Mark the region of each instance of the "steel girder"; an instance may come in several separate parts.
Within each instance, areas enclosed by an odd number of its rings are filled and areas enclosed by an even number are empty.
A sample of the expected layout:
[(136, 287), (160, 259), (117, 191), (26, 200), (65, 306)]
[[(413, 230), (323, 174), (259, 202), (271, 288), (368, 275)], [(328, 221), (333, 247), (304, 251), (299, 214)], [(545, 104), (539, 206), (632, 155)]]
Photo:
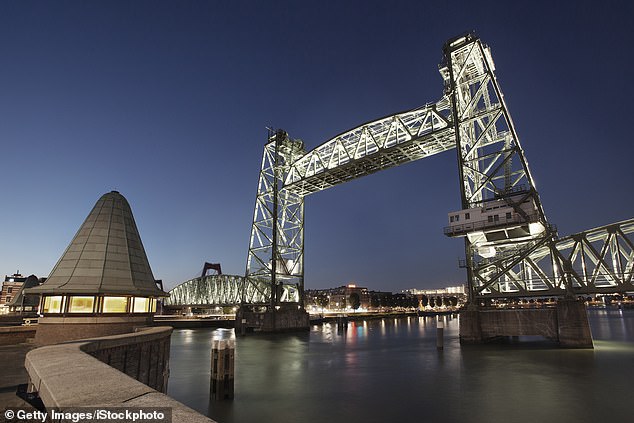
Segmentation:
[(335, 137), (302, 156), (292, 164), (285, 180), (284, 190), (303, 196), (326, 189), (353, 179), (449, 150), (455, 147), (455, 139), (450, 121), (450, 103), (446, 96), (438, 102), (369, 122)]

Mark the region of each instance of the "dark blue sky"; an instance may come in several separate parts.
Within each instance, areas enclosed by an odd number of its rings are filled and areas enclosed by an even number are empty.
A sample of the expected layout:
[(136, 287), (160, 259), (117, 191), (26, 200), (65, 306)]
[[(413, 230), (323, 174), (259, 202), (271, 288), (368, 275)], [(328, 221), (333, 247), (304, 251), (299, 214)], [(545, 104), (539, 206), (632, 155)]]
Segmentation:
[[(496, 72), (549, 218), (563, 235), (634, 217), (632, 118), (634, 114), (632, 76), (634, 35), (632, 2), (575, 2), (574, 7), (553, 2), (290, 1), (1, 1), (0, 6), (0, 193), (0, 272), (47, 275), (100, 195), (116, 188), (129, 200), (156, 278), (162, 278), (169, 288), (200, 272), (204, 260), (221, 262), (225, 273), (244, 274), (258, 174), (267, 126), (284, 129), (312, 149), (336, 134), (373, 119), (438, 100), (442, 93), (442, 80), (437, 70), (445, 40), (472, 28), (492, 49)], [(447, 213), (460, 207), (455, 151), (376, 174), (306, 198), (305, 240), (307, 289), (353, 282), (375, 289), (433, 288), (462, 283), (466, 274), (456, 264), (464, 256), (462, 241), (443, 237)]]

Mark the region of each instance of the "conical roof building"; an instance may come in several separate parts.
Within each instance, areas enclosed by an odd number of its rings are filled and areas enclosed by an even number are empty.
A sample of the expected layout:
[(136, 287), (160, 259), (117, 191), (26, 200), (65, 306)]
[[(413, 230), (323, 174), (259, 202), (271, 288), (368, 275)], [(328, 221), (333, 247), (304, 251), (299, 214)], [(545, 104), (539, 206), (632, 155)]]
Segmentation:
[(43, 285), (29, 290), (30, 293), (99, 294), (131, 295), (136, 296), (162, 296), (167, 295), (157, 287), (129, 204), (123, 195), (115, 190), (101, 196)]
[(156, 284), (129, 204), (123, 195), (115, 190), (103, 195), (97, 202), (48, 277), (42, 285), (24, 291), (28, 294), (42, 294), (40, 312), (44, 315), (39, 321), (35, 342), (43, 344), (128, 332), (139, 326), (151, 324), (158, 297), (168, 296)]

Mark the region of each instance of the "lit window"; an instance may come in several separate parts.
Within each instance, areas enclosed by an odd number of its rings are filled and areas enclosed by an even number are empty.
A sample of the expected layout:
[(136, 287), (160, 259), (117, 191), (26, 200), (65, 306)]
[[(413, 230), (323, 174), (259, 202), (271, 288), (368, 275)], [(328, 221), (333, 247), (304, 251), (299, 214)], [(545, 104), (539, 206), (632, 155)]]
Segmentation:
[(152, 299), (151, 302), (151, 312), (156, 312), (157, 306), (157, 301), (156, 299)]
[(43, 313), (61, 313), (62, 310), (63, 298), (62, 296), (46, 296), (44, 302)]
[(133, 312), (136, 313), (147, 313), (149, 309), (149, 298), (135, 297), (134, 299), (134, 303)]
[(103, 313), (123, 313), (127, 312), (128, 298), (126, 297), (104, 297), (103, 302)]
[(70, 296), (69, 306), (68, 313), (92, 313), (93, 311), (94, 297), (86, 296)]

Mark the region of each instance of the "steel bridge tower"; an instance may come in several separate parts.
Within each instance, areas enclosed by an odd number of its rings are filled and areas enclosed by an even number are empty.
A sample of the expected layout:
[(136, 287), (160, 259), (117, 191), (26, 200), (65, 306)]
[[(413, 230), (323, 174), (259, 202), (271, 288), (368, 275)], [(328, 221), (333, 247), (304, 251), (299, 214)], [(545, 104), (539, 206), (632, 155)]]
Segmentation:
[[(288, 313), (289, 309), (300, 313), (300, 320), (307, 325), (308, 319), (303, 307), (304, 291), (303, 267), (304, 263), (304, 199), (302, 195), (284, 189), (284, 184), (293, 163), (305, 154), (303, 141), (290, 139), (284, 130), (269, 131), (268, 141), (265, 146), (258, 184), (246, 269), (244, 290), (241, 302), (243, 306), (239, 316), (245, 320), (254, 320), (264, 315), (255, 315), (244, 307), (256, 305), (267, 309), (267, 322), (250, 322), (251, 326), (269, 325), (267, 329), (274, 330), (280, 325), (275, 320), (275, 314), (283, 305)], [(263, 298), (264, 302), (255, 302), (252, 298)]]
[(444, 61), (440, 69), (445, 82), (445, 95), (450, 98), (459, 174), (462, 210), (449, 215), (450, 225), (444, 232), (450, 236), (463, 236), (465, 240), (465, 265), (468, 277), (468, 296), (471, 303), (481, 294), (527, 291), (522, 285), (526, 280), (531, 281), (534, 264), (528, 258), (531, 252), (542, 246), (551, 247), (556, 237), (556, 229), (549, 225), (512, 120), (494, 73), (495, 67), (489, 50), (476, 36), (468, 35), (447, 42), (444, 47)]

